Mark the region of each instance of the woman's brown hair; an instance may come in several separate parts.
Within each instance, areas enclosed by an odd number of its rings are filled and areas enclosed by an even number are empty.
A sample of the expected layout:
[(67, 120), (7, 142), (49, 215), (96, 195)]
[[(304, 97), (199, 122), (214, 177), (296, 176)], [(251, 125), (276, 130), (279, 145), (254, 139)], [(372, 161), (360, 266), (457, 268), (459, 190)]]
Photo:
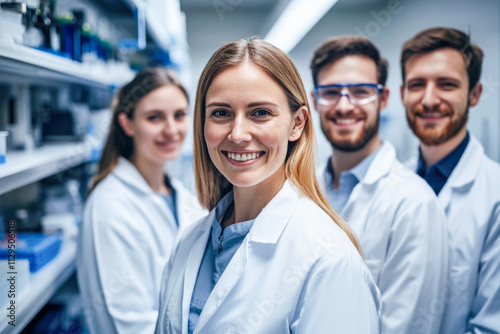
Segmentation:
[(108, 175), (109, 175), (117, 165), (119, 156), (129, 159), (134, 150), (133, 139), (125, 133), (119, 123), (118, 118), (121, 113), (124, 113), (131, 121), (134, 116), (134, 111), (138, 103), (146, 96), (153, 91), (163, 86), (170, 85), (178, 87), (188, 99), (187, 91), (172, 71), (162, 68), (157, 67), (144, 69), (137, 74), (134, 79), (119, 90), (115, 97), (111, 107), (112, 111), (112, 116), (109, 133), (99, 163), (97, 175), (94, 178), (88, 194)]

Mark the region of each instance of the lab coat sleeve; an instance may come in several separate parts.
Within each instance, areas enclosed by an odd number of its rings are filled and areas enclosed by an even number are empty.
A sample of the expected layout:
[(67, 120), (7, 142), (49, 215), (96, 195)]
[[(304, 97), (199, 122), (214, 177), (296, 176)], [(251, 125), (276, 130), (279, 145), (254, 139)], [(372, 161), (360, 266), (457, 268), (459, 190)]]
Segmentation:
[(438, 296), (445, 288), (449, 270), (448, 245), (448, 234), (446, 228), (446, 219), (444, 213), (434, 198), (425, 195), (420, 198), (407, 198), (401, 202), (396, 213), (391, 229), (390, 241), (386, 253), (386, 258), (379, 274), (378, 286), (382, 296), (382, 334), (418, 333), (437, 334), (442, 320), (443, 306)]
[(488, 234), (485, 240), (480, 260), (477, 291), (473, 300), (467, 333), (473, 334), (486, 333), (500, 333), (500, 203), (497, 203), (489, 223)]
[(380, 313), (380, 295), (368, 270), (360, 258), (351, 254), (334, 254), (318, 261), (313, 267), (305, 283), (298, 302), (293, 321), (290, 325), (291, 333), (303, 334), (310, 333), (338, 333), (365, 334), (380, 333), (379, 317)]
[[(97, 280), (102, 291), (88, 291), (89, 296), (102, 294), (105, 309), (109, 314), (111, 322), (110, 326), (115, 328), (114, 332), (120, 333), (153, 333), (157, 319), (158, 309), (158, 294), (152, 278), (152, 266), (155, 262), (147, 251), (147, 241), (143, 240), (140, 228), (141, 220), (136, 216), (130, 214), (130, 210), (122, 203), (114, 203), (110, 205), (102, 204), (91, 210), (86, 223), (93, 242), (91, 247), (95, 248), (88, 253), (95, 255), (86, 261), (88, 268), (79, 268), (79, 270), (87, 270), (87, 274), (80, 275), (91, 280)], [(83, 245), (81, 251), (85, 252), (86, 245)]]

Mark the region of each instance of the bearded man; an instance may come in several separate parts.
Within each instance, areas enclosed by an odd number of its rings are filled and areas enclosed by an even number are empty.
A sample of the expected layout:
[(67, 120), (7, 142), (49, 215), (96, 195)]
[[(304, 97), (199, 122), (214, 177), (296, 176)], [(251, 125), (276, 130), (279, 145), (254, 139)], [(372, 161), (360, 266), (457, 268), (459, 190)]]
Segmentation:
[(469, 36), (459, 30), (447, 28), (430, 28), (419, 33), (403, 45), (401, 61), (402, 76), (401, 97), (406, 110), (408, 124), (420, 141), (418, 165), (415, 170), (431, 186), (447, 216), (450, 240), (451, 268), (449, 282), (440, 300), (444, 303), (444, 318), (440, 333), (447, 334), (480, 333), (500, 333), (500, 165), (487, 158), (479, 141), (466, 130), (469, 108), (477, 105), (483, 88), (479, 80), (481, 72), (483, 53), (479, 47), (470, 43)]
[(448, 273), (448, 242), (445, 216), (432, 190), (424, 181), (398, 161), (394, 147), (387, 141), (380, 138), (378, 133), (380, 112), (387, 106), (389, 90), (385, 85), (387, 74), (387, 63), (380, 55), (376, 47), (367, 39), (355, 36), (342, 36), (329, 39), (314, 52), (311, 67), (315, 87), (312, 93), (315, 109), (319, 113), (322, 131), (332, 146), (332, 156), (318, 172), (319, 183), (333, 207), (341, 214), (356, 233), (362, 247), (366, 263), (381, 293), (382, 305), (381, 324), (382, 334), (438, 333), (443, 314), (429, 314), (428, 308), (444, 289)]

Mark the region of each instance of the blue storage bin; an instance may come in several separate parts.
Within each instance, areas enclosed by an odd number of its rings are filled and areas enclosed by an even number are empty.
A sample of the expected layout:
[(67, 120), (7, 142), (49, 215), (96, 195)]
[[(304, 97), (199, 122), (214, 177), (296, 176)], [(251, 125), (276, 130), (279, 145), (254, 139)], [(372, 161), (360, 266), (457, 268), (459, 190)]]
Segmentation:
[(4, 164), (6, 159), (5, 160), (6, 148), (6, 138), (8, 134), (8, 132), (6, 131), (0, 131), (0, 164)]
[[(62, 242), (62, 236), (59, 234), (46, 234), (30, 232), (19, 232), (15, 234), (17, 238), (15, 244), (15, 256), (16, 260), (21, 259), (28, 259), (29, 261), (30, 272), (34, 273), (51, 261), (59, 252)], [(0, 236), (0, 259), (8, 260), (8, 250), (7, 235), (3, 232)]]

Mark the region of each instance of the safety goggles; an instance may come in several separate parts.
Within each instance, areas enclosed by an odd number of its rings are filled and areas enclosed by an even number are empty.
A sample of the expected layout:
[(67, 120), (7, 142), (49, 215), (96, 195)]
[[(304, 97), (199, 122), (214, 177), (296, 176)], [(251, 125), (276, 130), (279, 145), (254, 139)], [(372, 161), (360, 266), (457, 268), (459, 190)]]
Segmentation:
[(375, 100), (382, 90), (384, 86), (380, 84), (370, 83), (340, 83), (338, 84), (324, 85), (315, 86), (314, 93), (316, 102), (322, 105), (327, 106), (336, 105), (342, 96), (346, 96), (351, 104), (356, 105), (361, 105), (369, 103)]

